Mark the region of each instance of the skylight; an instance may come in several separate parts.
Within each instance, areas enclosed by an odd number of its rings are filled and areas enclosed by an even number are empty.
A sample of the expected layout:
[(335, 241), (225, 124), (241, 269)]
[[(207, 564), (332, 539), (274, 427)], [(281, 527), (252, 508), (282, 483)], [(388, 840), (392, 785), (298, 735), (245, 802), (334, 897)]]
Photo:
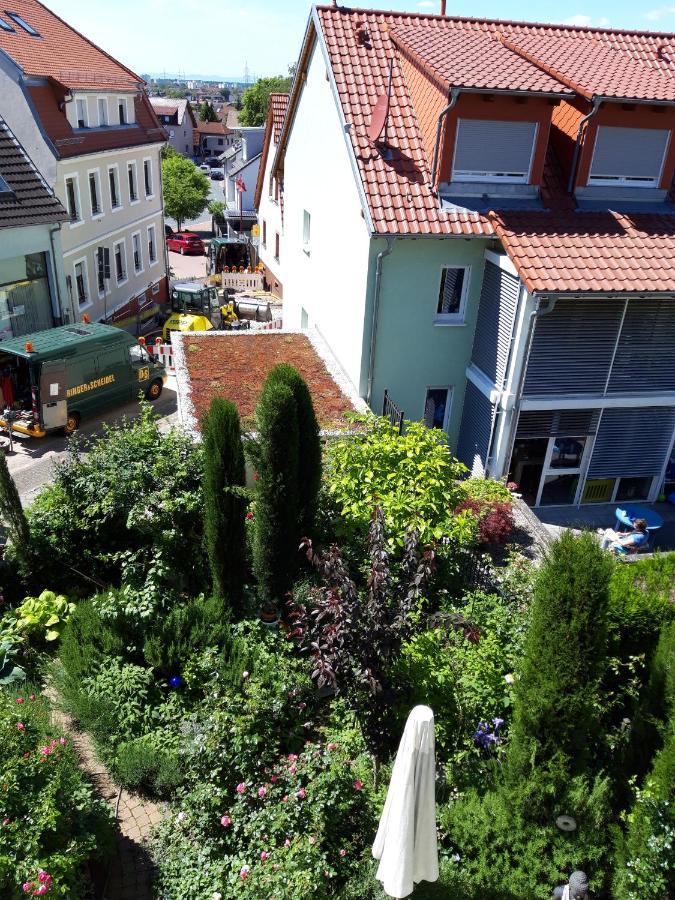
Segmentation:
[(40, 36), (38, 31), (30, 25), (18, 14), (5, 10), (5, 14), (28, 33), (29, 35), (38, 37)]
[(6, 22), (2, 19), (0, 17), (0, 29), (1, 29), (8, 32), (14, 32), (14, 29)]
[(9, 196), (9, 197), (14, 196), (14, 193), (4, 178), (0, 174), (0, 199), (4, 199)]

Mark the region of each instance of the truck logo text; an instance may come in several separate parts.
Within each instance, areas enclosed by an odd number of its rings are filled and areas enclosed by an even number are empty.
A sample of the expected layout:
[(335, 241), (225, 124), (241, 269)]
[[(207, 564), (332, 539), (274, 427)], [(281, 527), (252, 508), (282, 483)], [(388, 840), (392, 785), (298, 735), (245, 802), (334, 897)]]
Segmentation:
[(112, 383), (115, 381), (115, 376), (110, 374), (86, 383), (68, 389), (65, 395), (69, 398)]

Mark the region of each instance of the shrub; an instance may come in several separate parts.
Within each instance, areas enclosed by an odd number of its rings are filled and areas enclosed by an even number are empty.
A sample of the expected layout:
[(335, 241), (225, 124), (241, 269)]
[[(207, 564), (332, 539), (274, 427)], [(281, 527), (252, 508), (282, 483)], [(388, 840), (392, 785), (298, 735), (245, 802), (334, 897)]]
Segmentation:
[(6, 524), (10, 548), (10, 555), (14, 556), (23, 574), (27, 575), (33, 565), (33, 557), (30, 530), (15, 483), (8, 469), (6, 456), (4, 452), (0, 450), (0, 519)]
[(374, 506), (382, 508), (390, 545), (401, 546), (409, 529), (417, 528), (422, 544), (451, 534), (463, 540), (470, 540), (472, 533), (469, 517), (461, 517), (455, 522), (451, 522), (451, 513), (463, 495), (456, 480), (467, 472), (466, 468), (452, 456), (447, 446), (445, 433), (438, 429), (429, 429), (423, 423), (409, 422), (403, 435), (386, 419), (369, 416), (355, 418), (360, 429), (347, 437), (332, 441), (328, 447), (326, 491), (335, 508), (336, 518), (335, 526), (338, 537), (352, 538), (365, 534)]
[(246, 572), (246, 545), (245, 522), (246, 501), (242, 491), (245, 485), (245, 467), (238, 412), (233, 404), (221, 398), (214, 398), (202, 424), (204, 455), (204, 536), (211, 570), (214, 595), (239, 607)]
[(471, 477), (461, 482), (460, 486), (462, 494), (468, 499), (480, 501), (487, 504), (500, 503), (513, 504), (513, 495), (503, 482), (488, 478), (482, 477)]
[[(23, 694), (0, 690), (0, 770), (2, 774), (2, 792), (0, 796), (0, 895), (8, 900), (18, 900), (42, 884), (49, 883), (49, 895), (78, 899), (91, 895), (85, 864), (90, 859), (104, 856), (110, 847), (112, 829), (110, 811), (105, 801), (94, 798), (91, 788), (80, 771), (77, 758), (69, 740), (50, 726), (49, 708), (45, 698), (29, 693), (30, 687)], [(46, 873), (41, 883), (38, 876), (41, 870)], [(33, 886), (24, 890), (23, 885), (31, 882)]]
[(592, 767), (600, 731), (599, 687), (606, 663), (608, 588), (612, 562), (589, 533), (576, 538), (570, 531), (552, 545), (537, 578), (516, 699), (512, 732), (507, 754), (507, 771), (514, 804), (535, 821), (548, 822), (565, 792), (565, 786), (572, 776), (586, 774)]
[(123, 741), (117, 749), (114, 761), (113, 772), (118, 781), (128, 789), (161, 796), (170, 796), (180, 784), (183, 777), (180, 756), (176, 748), (167, 745), (164, 732), (159, 730), (128, 741)]
[(12, 612), (16, 620), (13, 624), (15, 632), (38, 644), (50, 643), (58, 640), (62, 628), (75, 608), (75, 604), (69, 602), (65, 596), (57, 595), (51, 591), (45, 590), (37, 597), (28, 597)]
[(259, 438), (256, 459), (258, 476), (255, 509), (253, 553), (253, 565), (263, 605), (279, 603), (291, 586), (297, 567), (299, 542), (301, 537), (299, 525), (299, 436), (297, 402), (290, 387), (274, 379), (268, 378), (263, 388), (256, 413)]
[(479, 542), (485, 545), (503, 545), (514, 530), (514, 523), (511, 502), (490, 502), (474, 499), (468, 499), (461, 502), (455, 509), (456, 514), (467, 511), (477, 518)]
[(321, 484), (322, 462), (322, 454), (319, 427), (307, 384), (297, 370), (287, 364), (282, 363), (272, 369), (269, 376), (271, 380), (287, 385), (292, 391), (296, 403), (298, 419), (298, 456), (299, 478), (298, 511), (300, 536), (309, 536), (313, 534), (317, 510), (318, 496)]

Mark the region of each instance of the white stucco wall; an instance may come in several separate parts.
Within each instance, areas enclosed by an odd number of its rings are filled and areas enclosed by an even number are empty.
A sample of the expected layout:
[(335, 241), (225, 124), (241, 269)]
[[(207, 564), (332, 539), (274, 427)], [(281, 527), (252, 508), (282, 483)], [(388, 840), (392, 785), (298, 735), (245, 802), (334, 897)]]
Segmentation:
[[(319, 47), (315, 45), (288, 143), (284, 164), (284, 324), (291, 328), (315, 326), (325, 338), (350, 380), (357, 388), (362, 380), (364, 321), (370, 242), (335, 100), (326, 74), (326, 65)], [(305, 210), (312, 216), (309, 248), (303, 248), (303, 215)]]
[[(281, 206), (270, 194), (269, 188), (271, 171), (277, 146), (272, 139), (270, 143), (262, 185), (261, 197), (258, 212), (258, 224), (260, 228), (260, 242), (258, 248), (258, 253), (260, 260), (276, 277), (283, 286), (285, 278), (284, 266), (285, 255)], [(278, 261), (275, 257), (275, 234), (279, 235), (280, 254)]]
[(42, 131), (34, 115), (30, 95), (22, 84), (20, 70), (0, 51), (0, 113), (21, 144), (36, 167), (42, 174), (49, 185), (53, 188), (56, 177), (56, 156), (48, 139)]

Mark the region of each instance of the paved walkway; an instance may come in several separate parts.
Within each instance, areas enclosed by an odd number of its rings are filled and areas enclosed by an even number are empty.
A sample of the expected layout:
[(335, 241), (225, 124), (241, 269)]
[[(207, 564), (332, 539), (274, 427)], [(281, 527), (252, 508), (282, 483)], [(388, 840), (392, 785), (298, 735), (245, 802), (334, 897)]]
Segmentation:
[(98, 900), (153, 900), (152, 881), (152, 861), (145, 842), (152, 828), (166, 816), (166, 808), (123, 790), (115, 783), (106, 769), (96, 756), (92, 740), (88, 734), (77, 729), (71, 717), (56, 708), (57, 697), (51, 689), (44, 692), (54, 704), (53, 715), (54, 724), (69, 733), (74, 747), (80, 759), (82, 767), (98, 794), (110, 804), (117, 819), (116, 842), (105, 882), (96, 893)]

